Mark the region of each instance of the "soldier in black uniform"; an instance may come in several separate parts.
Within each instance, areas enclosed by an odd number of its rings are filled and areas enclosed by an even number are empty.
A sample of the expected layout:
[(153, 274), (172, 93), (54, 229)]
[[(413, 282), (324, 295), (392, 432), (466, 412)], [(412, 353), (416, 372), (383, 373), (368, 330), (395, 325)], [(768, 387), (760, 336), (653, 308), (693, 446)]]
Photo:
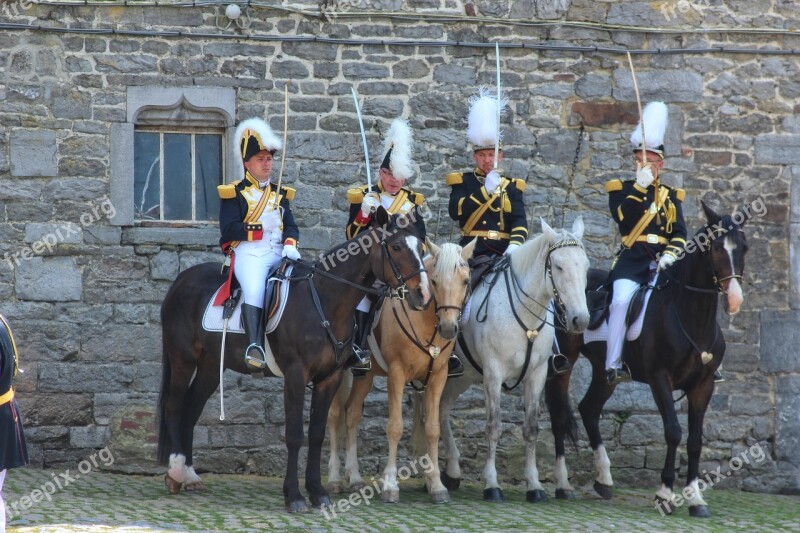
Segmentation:
[(9, 326), (3, 317), (0, 317), (0, 531), (5, 531), (5, 506), (2, 496), (2, 491), (6, 470), (27, 465), (29, 461), (21, 414), (14, 396), (13, 382), (18, 369), (16, 346)]

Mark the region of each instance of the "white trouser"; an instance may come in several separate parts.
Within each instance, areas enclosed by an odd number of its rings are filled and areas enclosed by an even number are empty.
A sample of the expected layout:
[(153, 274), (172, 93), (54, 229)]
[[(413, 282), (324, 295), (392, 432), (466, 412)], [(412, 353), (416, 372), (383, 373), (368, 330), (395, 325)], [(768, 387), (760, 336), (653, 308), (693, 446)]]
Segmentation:
[(6, 530), (5, 525), (6, 521), (5, 508), (5, 504), (2, 496), (2, 492), (4, 481), (5, 476), (7, 471), (3, 469), (0, 473), (0, 533), (5, 533)]
[(234, 264), (234, 273), (242, 289), (245, 304), (263, 308), (264, 304), (264, 294), (268, 272), (282, 260), (282, 246), (277, 247), (266, 253), (260, 254), (252, 254), (247, 250), (239, 250), (246, 243), (242, 243), (236, 248)]
[(627, 310), (631, 299), (639, 286), (637, 282), (626, 279), (618, 279), (613, 284), (613, 298), (609, 310), (606, 370), (612, 369), (621, 368), (621, 355), (626, 333), (625, 322)]

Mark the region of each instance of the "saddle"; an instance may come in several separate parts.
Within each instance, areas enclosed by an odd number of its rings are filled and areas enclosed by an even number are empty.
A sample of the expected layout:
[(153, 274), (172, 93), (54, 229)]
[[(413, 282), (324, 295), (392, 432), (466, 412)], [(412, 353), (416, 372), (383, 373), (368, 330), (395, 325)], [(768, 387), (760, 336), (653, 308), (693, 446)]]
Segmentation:
[[(587, 329), (592, 330), (596, 330), (607, 320), (609, 313), (609, 309), (613, 294), (613, 289), (609, 290), (604, 284), (593, 289), (587, 289), (586, 298), (590, 316), (589, 324)], [(641, 285), (634, 294), (628, 306), (625, 323), (627, 329), (635, 322), (642, 312), (647, 301), (648, 285)]]
[(478, 285), (492, 267), (496, 265), (503, 256), (480, 255), (480, 256), (470, 258), (468, 262), (470, 269), (470, 288), (474, 291)]

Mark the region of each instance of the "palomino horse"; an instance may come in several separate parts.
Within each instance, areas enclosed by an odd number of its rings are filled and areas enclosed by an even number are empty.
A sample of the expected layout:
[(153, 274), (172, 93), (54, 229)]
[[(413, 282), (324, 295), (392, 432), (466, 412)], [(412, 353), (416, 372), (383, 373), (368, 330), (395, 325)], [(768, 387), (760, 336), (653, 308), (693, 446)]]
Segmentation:
[[(321, 482), (320, 463), (328, 410), (342, 378), (342, 366), (352, 342), (355, 307), (377, 279), (383, 281), (416, 308), (426, 305), (429, 299), (427, 274), (422, 263), (422, 243), (413, 224), (405, 217), (391, 217), (379, 207), (370, 230), (328, 251), (321, 263), (296, 263), (290, 280), (291, 289), (282, 320), (269, 339), (277, 363), (284, 376), (284, 394), (286, 425), (287, 467), (283, 490), (286, 506), (290, 512), (307, 512), (307, 506), (298, 484), (298, 454), (304, 438), (303, 413), (306, 384), (313, 383), (305, 486), (313, 506), (330, 505), (330, 499)], [(206, 263), (186, 270), (179, 275), (166, 296), (161, 309), (163, 336), (163, 367), (160, 407), (159, 460), (170, 465), (165, 479), (170, 493), (177, 493), (183, 483), (186, 490), (204, 490), (203, 486), (192, 465), (193, 429), (208, 399), (219, 384), (221, 334), (203, 331), (201, 320), (206, 305), (224, 280), (217, 263)], [(239, 373), (249, 373), (242, 356), (247, 343), (244, 335), (227, 335), (224, 366)]]
[[(397, 447), (403, 431), (402, 402), (404, 387), (413, 380), (421, 380), (426, 392), (426, 422), (427, 450), (432, 468), (426, 475), (426, 487), (436, 504), (449, 501), (448, 491), (442, 484), (438, 467), (439, 418), (439, 400), (447, 378), (449, 358), (454, 346), (462, 311), (469, 289), (469, 267), (467, 262), (475, 247), (475, 240), (463, 248), (454, 244), (444, 244), (440, 249), (429, 242), (430, 258), (426, 259), (425, 266), (429, 271), (434, 305), (420, 311), (409, 311), (403, 300), (393, 300), (384, 305), (375, 333), (381, 354), (388, 367), (388, 420), (389, 457), (384, 472), (382, 500), (391, 503), (399, 501), (399, 489), (397, 481)], [(374, 375), (387, 375), (376, 363), (364, 379), (354, 380), (348, 398), (346, 382), (341, 385), (341, 390), (331, 407), (329, 418), (329, 430), (331, 449), (329, 468), (329, 487), (332, 492), (342, 492), (337, 433), (342, 415), (346, 413), (347, 445), (345, 469), (348, 476), (350, 490), (358, 490), (365, 485), (358, 469), (357, 446), (357, 430), (361, 419), (364, 399), (371, 389)]]
[[(685, 255), (671, 267), (659, 275), (644, 317), (641, 334), (637, 340), (626, 342), (623, 355), (635, 380), (649, 385), (663, 421), (667, 452), (661, 477), (663, 485), (656, 493), (657, 503), (666, 514), (674, 510), (672, 489), (674, 484), (676, 450), (681, 440), (681, 429), (674, 406), (673, 390), (683, 390), (688, 400), (689, 435), (687, 442), (688, 463), (686, 496), (690, 515), (698, 517), (711, 516), (698, 487), (699, 463), (702, 445), (702, 428), (704, 416), (714, 389), (714, 373), (721, 363), (725, 349), (725, 342), (717, 322), (718, 292), (726, 295), (726, 309), (730, 315), (737, 313), (743, 300), (741, 285), (747, 243), (742, 228), (747, 216), (736, 221), (730, 216), (721, 217), (703, 203), (708, 224), (696, 234), (695, 242), (711, 243)], [(591, 384), (578, 407), (593, 450), (598, 473), (594, 488), (606, 500), (612, 497), (612, 481), (609, 462), (598, 427), (602, 408), (615, 389), (615, 385), (608, 385), (605, 371), (606, 341), (585, 341), (584, 336), (558, 332), (557, 336), (560, 349), (573, 364), (582, 352), (591, 363), (593, 371)], [(570, 373), (564, 373), (547, 383), (546, 394), (555, 441), (557, 497), (574, 498), (569, 482), (564, 456), (565, 435), (576, 442), (576, 425), (568, 394)], [(608, 272), (593, 269), (590, 273), (589, 288), (602, 288), (608, 278)]]
[[(485, 277), (471, 296), (469, 316), (462, 332), (467, 351), (459, 346), (456, 351), (465, 363), (465, 376), (447, 382), (441, 399), (440, 416), (447, 468), (442, 477), (445, 486), (452, 490), (458, 488), (461, 475), (458, 452), (450, 425), (450, 412), (456, 399), (473, 383), (483, 382), (487, 418), (486, 431), (488, 450), (484, 471), (485, 486), (484, 500), (496, 502), (505, 499), (497, 479), (495, 460), (497, 446), (502, 430), (500, 403), (502, 389), (510, 389), (521, 383), (524, 387), (524, 411), (523, 435), (526, 442), (526, 459), (527, 501), (546, 501), (546, 496), (539, 481), (535, 453), (538, 430), (539, 402), (547, 374), (547, 361), (554, 339), (552, 316), (547, 310), (552, 299), (567, 317), (566, 326), (572, 332), (580, 332), (587, 326), (589, 319), (585, 296), (586, 276), (589, 262), (581, 243), (584, 227), (582, 218), (578, 218), (573, 225), (571, 233), (565, 230), (554, 230), (542, 220), (542, 234), (531, 238)], [(511, 387), (506, 386), (508, 379), (516, 383)]]

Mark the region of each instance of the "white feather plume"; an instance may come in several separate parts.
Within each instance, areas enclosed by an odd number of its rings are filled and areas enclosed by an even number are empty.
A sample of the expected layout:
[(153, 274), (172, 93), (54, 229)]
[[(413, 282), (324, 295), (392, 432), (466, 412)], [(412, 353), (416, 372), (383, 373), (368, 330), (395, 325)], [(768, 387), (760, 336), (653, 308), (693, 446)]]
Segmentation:
[(390, 162), (389, 162), (392, 173), (397, 179), (410, 179), (413, 175), (414, 171), (413, 167), (414, 163), (413, 158), (413, 133), (407, 121), (402, 118), (396, 118), (391, 124), (385, 139), (384, 152), (384, 156), (391, 148)]
[(668, 110), (666, 105), (662, 102), (650, 102), (644, 109), (642, 113), (642, 118), (631, 136), (630, 141), (635, 148), (640, 148), (642, 141), (642, 123), (644, 123), (646, 129), (644, 135), (646, 144), (645, 148), (649, 150), (657, 150), (664, 142), (668, 119)]
[[(469, 100), (470, 108), (468, 116), (468, 129), (467, 136), (474, 149), (494, 147), (496, 142), (502, 141), (502, 133), (499, 129), (497, 117), (497, 109), (498, 103), (496, 94), (492, 94), (488, 89), (481, 87), (478, 96), (474, 96)], [(508, 99), (504, 96), (499, 100), (501, 117), (507, 111)]]

